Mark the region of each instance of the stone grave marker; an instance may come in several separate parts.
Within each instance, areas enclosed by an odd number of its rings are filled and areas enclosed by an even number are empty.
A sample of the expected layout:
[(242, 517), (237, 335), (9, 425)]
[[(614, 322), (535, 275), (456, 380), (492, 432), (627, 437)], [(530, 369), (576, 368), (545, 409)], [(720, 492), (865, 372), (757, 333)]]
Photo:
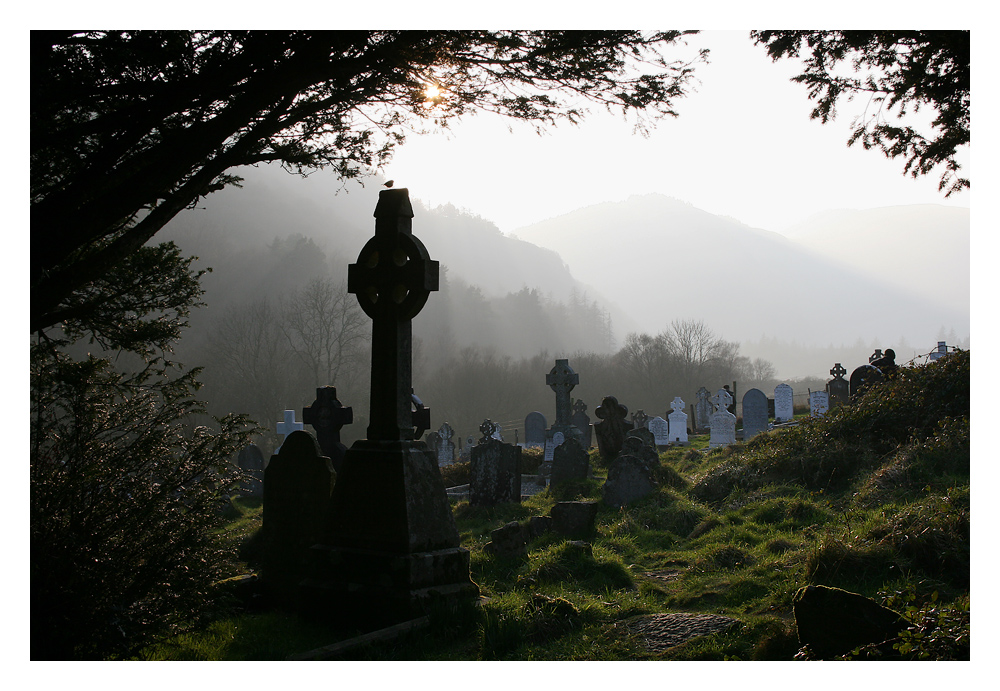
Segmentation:
[(426, 612), (431, 592), (437, 592), (440, 601), (474, 601), (480, 593), (470, 576), (468, 549), (463, 549), (437, 462), (420, 437), (429, 425), (429, 410), (415, 397), (412, 387), (412, 321), (438, 286), (439, 267), (412, 231), (413, 213), (406, 188), (381, 190), (375, 212), (375, 234), (360, 251), (357, 262), (348, 266), (348, 291), (356, 296), (363, 311), (372, 320), (370, 408), (366, 439), (355, 442), (344, 456), (329, 505), (329, 517), (319, 543), (312, 548), (314, 559), (309, 577), (300, 586), (302, 611), (316, 617), (330, 617), (341, 623), (361, 623), (374, 628), (407, 620)]
[(685, 403), (680, 397), (675, 397), (671, 404), (672, 412), (668, 414), (669, 432), (669, 437), (672, 443), (679, 444), (688, 444), (688, 430), (687, 428), (688, 416), (684, 411)]
[(297, 586), (308, 574), (312, 546), (321, 541), (336, 475), (331, 460), (322, 455), (318, 444), (308, 432), (297, 430), (287, 436), (278, 453), (272, 456), (264, 473), (264, 484), (261, 535), (261, 578), (271, 594), (285, 604), (295, 600)]
[(727, 389), (720, 389), (712, 401), (715, 407), (710, 422), (710, 435), (709, 448), (713, 448), (736, 443), (735, 430), (737, 417), (727, 410), (732, 403), (732, 398)]
[(653, 433), (655, 443), (657, 447), (664, 447), (669, 445), (671, 441), (669, 430), (669, 425), (668, 421), (661, 417), (657, 416), (649, 420), (647, 424), (649, 431)]
[(554, 448), (550, 484), (554, 485), (561, 482), (586, 479), (589, 472), (589, 458), (586, 451), (578, 440), (570, 437)]
[(265, 466), (263, 454), (256, 445), (252, 444), (239, 451), (237, 462), (240, 469), (245, 475), (240, 485), (240, 494), (245, 497), (262, 497)]
[(536, 411), (528, 414), (525, 418), (524, 424), (525, 432), (525, 447), (530, 448), (544, 446), (546, 435), (547, 422), (545, 416), (541, 413)]
[(868, 388), (884, 380), (882, 374), (876, 367), (869, 365), (861, 365), (852, 372), (850, 379), (850, 389), (849, 400), (854, 401), (862, 395)]
[(502, 503), (519, 503), (521, 496), (521, 447), (502, 443), (493, 436), (495, 424), (486, 419), (479, 429), (483, 436), (477, 445), (472, 448), (470, 470), (470, 506), (492, 506)]
[(811, 417), (823, 417), (829, 410), (829, 394), (825, 391), (809, 391), (810, 411)]
[[(283, 416), (283, 421), (279, 421), (276, 425), (276, 432), (285, 438), (294, 431), (303, 430), (304, 426), (303, 422), (295, 422), (295, 410), (285, 410)], [(275, 450), (275, 454), (280, 451), (280, 443), (279, 447)]]
[(830, 374), (834, 376), (826, 385), (826, 390), (829, 396), (829, 404), (830, 408), (834, 408), (838, 406), (849, 402), (849, 382), (843, 377), (848, 371), (839, 363), (835, 363), (834, 367), (830, 369)]
[(591, 418), (586, 414), (587, 404), (578, 398), (573, 404), (573, 414), (571, 420), (572, 424), (582, 433), (582, 437), (583, 447), (586, 449), (592, 447), (592, 435)]
[(655, 451), (656, 447), (654, 434), (647, 428), (639, 428), (631, 429), (626, 432), (626, 443), (629, 437), (635, 437), (641, 440), (644, 445)]
[(609, 467), (607, 479), (602, 488), (602, 501), (612, 507), (619, 508), (627, 505), (655, 491), (656, 485), (651, 472), (645, 463), (638, 458), (629, 454), (622, 454), (615, 459)]
[(646, 439), (641, 435), (632, 432), (626, 438), (621, 451), (619, 455), (628, 455), (633, 456), (642, 461), (651, 472), (660, 465), (659, 456), (655, 447)]
[(593, 425), (600, 454), (607, 461), (613, 460), (621, 450), (627, 431), (632, 427), (626, 420), (628, 410), (626, 406), (619, 403), (614, 396), (606, 396), (594, 414), (601, 420)]
[(438, 430), (437, 460), (439, 466), (454, 464), (455, 458), (455, 444), (452, 440), (454, 432), (451, 426), (445, 421)]
[(568, 359), (557, 359), (553, 368), (546, 376), (546, 383), (556, 394), (556, 420), (551, 429), (550, 433), (562, 432), (566, 438), (572, 437), (582, 442), (583, 433), (572, 424), (571, 390), (579, 383), (579, 375), (568, 365)]
[(792, 387), (785, 383), (781, 383), (774, 388), (774, 406), (775, 410), (774, 415), (776, 422), (787, 422), (793, 419), (794, 415), (794, 393)]
[(544, 461), (550, 463), (554, 460), (555, 449), (565, 442), (565, 435), (561, 432), (554, 432), (550, 438), (546, 440), (544, 456)]
[(310, 407), (303, 409), (303, 423), (312, 426), (316, 433), (316, 437), (323, 455), (331, 459), (334, 469), (340, 471), (342, 459), (348, 448), (340, 442), (340, 432), (343, 426), (353, 422), (353, 411), (351, 407), (344, 407), (338, 399), (336, 388), (332, 386), (325, 386), (316, 389), (316, 398)]
[(631, 420), (633, 429), (647, 429), (647, 425), (650, 418), (642, 409), (638, 409), (632, 416)]
[(694, 423), (697, 430), (702, 431), (709, 429), (711, 424), (711, 417), (714, 411), (710, 398), (710, 393), (705, 387), (701, 387), (696, 394), (697, 400), (695, 407), (695, 419)]
[(937, 343), (937, 348), (929, 354), (929, 361), (935, 361), (946, 356), (948, 353), (948, 347), (945, 341), (941, 341)]
[(768, 430), (768, 410), (766, 394), (758, 389), (752, 388), (744, 394), (742, 402), (743, 432), (743, 442), (748, 441), (758, 434)]

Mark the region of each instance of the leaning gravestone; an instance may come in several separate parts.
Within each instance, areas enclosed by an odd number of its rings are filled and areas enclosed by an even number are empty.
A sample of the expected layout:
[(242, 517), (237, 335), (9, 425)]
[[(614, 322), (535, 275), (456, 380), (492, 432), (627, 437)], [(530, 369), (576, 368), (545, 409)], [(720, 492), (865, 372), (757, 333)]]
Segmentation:
[(841, 405), (849, 403), (850, 384), (843, 376), (848, 372), (839, 362), (829, 371), (834, 378), (827, 382), (826, 386), (826, 390), (829, 395), (829, 403), (831, 409)]
[(353, 411), (351, 407), (344, 407), (338, 399), (336, 388), (332, 386), (325, 386), (316, 389), (316, 398), (310, 407), (303, 409), (303, 423), (312, 426), (315, 431), (317, 440), (323, 455), (331, 459), (334, 469), (339, 471), (343, 457), (346, 452), (347, 448), (340, 440), (340, 432), (343, 426), (353, 422)]
[(850, 390), (849, 399), (853, 402), (862, 395), (870, 388), (883, 380), (883, 375), (879, 369), (871, 365), (862, 365), (854, 370), (851, 375), (850, 380)]
[(492, 436), (493, 431), (492, 424), (488, 419), (480, 428), (483, 435), (479, 442), (471, 451), (470, 476), (470, 506), (492, 506), (502, 503), (519, 503), (521, 496), (521, 447), (503, 443)]
[(590, 448), (592, 445), (592, 435), (591, 418), (586, 414), (587, 404), (578, 398), (573, 404), (573, 414), (571, 418), (572, 423), (582, 434), (582, 438), (584, 448)]
[(348, 266), (348, 291), (356, 296), (363, 311), (372, 319), (370, 405), (367, 439), (356, 441), (345, 455), (329, 506), (329, 518), (319, 543), (313, 548), (314, 564), (309, 578), (301, 584), (302, 612), (352, 625), (378, 626), (410, 619), (426, 611), (432, 593), (437, 593), (439, 602), (473, 601), (480, 593), (469, 574), (470, 552), (462, 547), (440, 470), (424, 441), (417, 441), (429, 425), (429, 413), (412, 390), (412, 320), (422, 309), (430, 293), (438, 289), (438, 262), (431, 260), (423, 244), (412, 233), (412, 209), (406, 188), (381, 191), (375, 213), (375, 234), (360, 251), (357, 262)]
[(709, 448), (713, 448), (736, 443), (735, 430), (737, 417), (728, 410), (732, 402), (732, 398), (728, 391), (721, 388), (713, 400), (716, 409), (710, 420), (710, 435)]
[(580, 442), (573, 438), (568, 438), (554, 449), (550, 484), (555, 485), (561, 482), (586, 479), (589, 471), (589, 457)]
[(742, 402), (743, 432), (743, 442), (748, 441), (758, 434), (767, 430), (768, 426), (768, 407), (766, 394), (758, 389), (754, 388), (747, 391), (744, 395)]
[(687, 428), (688, 416), (684, 411), (685, 403), (680, 397), (675, 397), (671, 404), (672, 412), (668, 414), (669, 432), (670, 441), (676, 444), (688, 444), (688, 432)]
[(792, 387), (787, 384), (783, 383), (776, 386), (774, 390), (774, 406), (775, 410), (774, 415), (776, 422), (786, 422), (791, 421), (794, 417), (794, 395)]
[(657, 447), (664, 447), (669, 445), (671, 441), (669, 430), (669, 425), (668, 421), (661, 417), (657, 416), (649, 420), (647, 424), (649, 431), (653, 434), (655, 443)]
[(272, 456), (265, 472), (261, 534), (261, 578), (271, 594), (283, 603), (292, 603), (296, 596), (296, 587), (307, 574), (311, 555), (310, 548), (320, 541), (326, 521), (328, 506), (336, 476), (331, 460), (322, 455), (317, 443), (309, 433), (301, 430), (288, 434), (278, 453)]
[(627, 432), (632, 426), (625, 420), (628, 412), (627, 407), (619, 403), (614, 396), (606, 396), (595, 412), (600, 421), (594, 424), (594, 430), (597, 437), (598, 447), (601, 457), (607, 461), (613, 460), (621, 450)]
[(811, 417), (823, 417), (829, 410), (829, 394), (825, 391), (809, 391), (810, 411)]
[(695, 419), (694, 423), (697, 430), (701, 431), (709, 429), (711, 424), (711, 417), (714, 411), (710, 398), (710, 393), (705, 387), (701, 387), (696, 394), (697, 400), (695, 407)]
[(655, 483), (651, 472), (645, 463), (637, 457), (627, 454), (622, 454), (611, 463), (606, 481), (602, 488), (602, 499), (604, 503), (616, 508), (625, 506), (649, 494), (655, 490)]
[(536, 411), (528, 414), (525, 418), (524, 424), (525, 432), (525, 447), (530, 448), (544, 446), (545, 442), (547, 423), (545, 416), (541, 413)]
[(265, 469), (263, 454), (256, 445), (252, 444), (239, 451), (237, 462), (240, 469), (245, 474), (240, 486), (240, 494), (245, 497), (263, 497), (263, 481)]

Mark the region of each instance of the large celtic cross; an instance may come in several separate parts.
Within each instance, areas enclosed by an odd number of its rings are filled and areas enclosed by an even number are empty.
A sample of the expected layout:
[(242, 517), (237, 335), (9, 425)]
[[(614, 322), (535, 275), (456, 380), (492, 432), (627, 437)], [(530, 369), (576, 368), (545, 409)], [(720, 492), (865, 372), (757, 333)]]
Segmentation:
[(412, 233), (412, 210), (406, 188), (382, 190), (374, 214), (376, 221), (375, 235), (362, 249), (356, 263), (348, 266), (348, 291), (356, 295), (363, 310), (373, 320), (372, 345), (371, 409), (367, 438), (371, 440), (405, 440), (414, 438), (412, 403), (412, 320), (425, 304), (430, 292), (438, 290), (439, 262), (430, 259), (425, 247)]
[(557, 359), (553, 368), (546, 376), (546, 384), (556, 393), (556, 426), (565, 426), (571, 424), (571, 401), (570, 392), (579, 382), (579, 375), (568, 364), (568, 359)]

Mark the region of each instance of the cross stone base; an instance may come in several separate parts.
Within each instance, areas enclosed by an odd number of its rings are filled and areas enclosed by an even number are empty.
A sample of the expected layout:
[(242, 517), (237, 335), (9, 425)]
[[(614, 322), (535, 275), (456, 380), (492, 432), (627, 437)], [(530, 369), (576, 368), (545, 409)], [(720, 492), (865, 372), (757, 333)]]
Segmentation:
[(328, 524), (320, 545), (313, 546), (312, 565), (309, 576), (300, 586), (302, 610), (315, 614), (325, 612), (335, 620), (355, 620), (361, 625), (377, 621), (383, 623), (410, 618), (427, 608), (436, 593), (447, 601), (474, 600), (480, 595), (470, 576), (468, 550), (460, 547), (460, 539), (437, 462), (423, 441), (360, 441), (356, 442), (344, 456), (331, 499)]

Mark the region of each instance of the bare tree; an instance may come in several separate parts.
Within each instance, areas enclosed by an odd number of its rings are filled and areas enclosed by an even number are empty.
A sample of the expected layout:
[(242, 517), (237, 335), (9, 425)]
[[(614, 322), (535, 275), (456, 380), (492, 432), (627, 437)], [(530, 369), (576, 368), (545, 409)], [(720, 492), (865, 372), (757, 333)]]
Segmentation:
[(367, 344), (370, 338), (369, 321), (362, 311), (355, 297), (349, 294), (345, 281), (336, 282), (328, 278), (315, 278), (280, 303), (281, 317), (278, 325), (288, 347), (309, 372), (314, 386), (339, 385), (347, 388), (354, 384), (367, 361)]

